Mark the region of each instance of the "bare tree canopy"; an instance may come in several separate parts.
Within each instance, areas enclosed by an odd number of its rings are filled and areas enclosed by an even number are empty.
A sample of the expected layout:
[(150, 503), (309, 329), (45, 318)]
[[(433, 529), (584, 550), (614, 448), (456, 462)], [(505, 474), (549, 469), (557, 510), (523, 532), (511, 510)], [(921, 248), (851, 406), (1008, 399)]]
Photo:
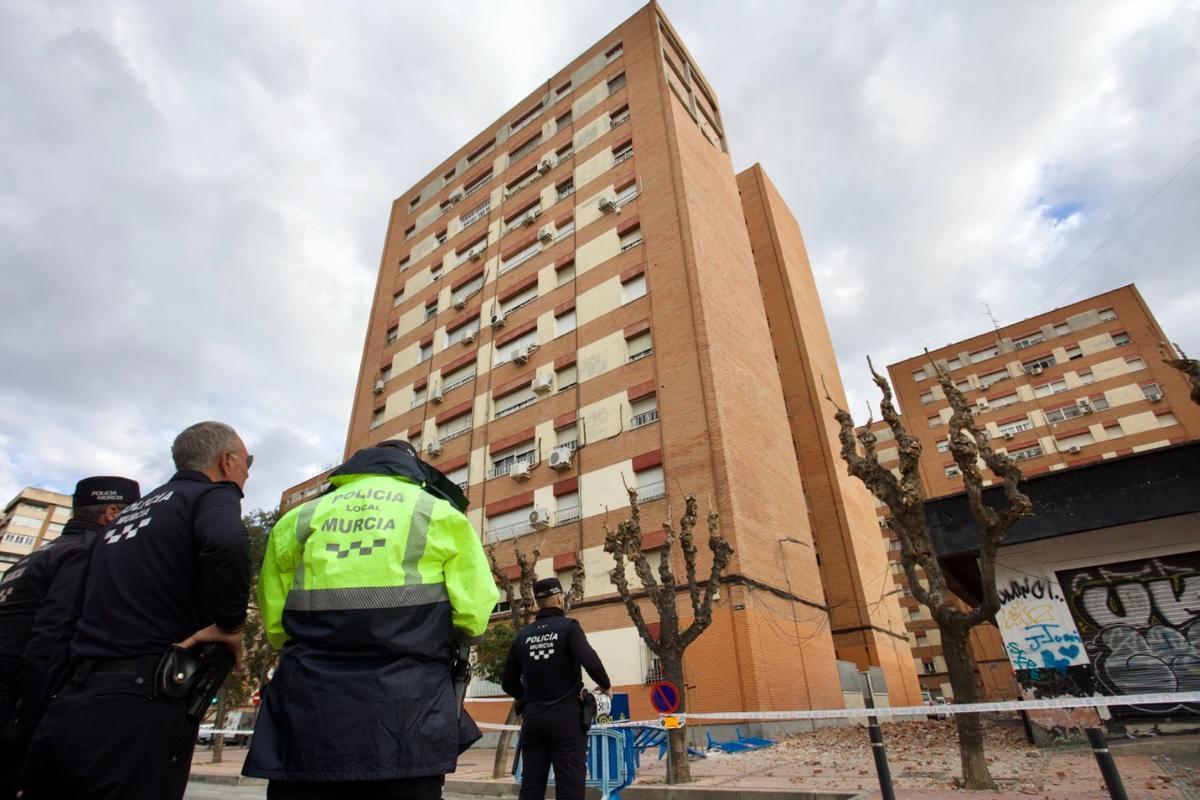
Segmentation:
[(1190, 385), (1190, 398), (1195, 403), (1200, 404), (1200, 360), (1190, 359), (1178, 344), (1173, 345), (1175, 353), (1171, 352), (1164, 343), (1160, 343), (1159, 349), (1163, 362), (1184, 374)]

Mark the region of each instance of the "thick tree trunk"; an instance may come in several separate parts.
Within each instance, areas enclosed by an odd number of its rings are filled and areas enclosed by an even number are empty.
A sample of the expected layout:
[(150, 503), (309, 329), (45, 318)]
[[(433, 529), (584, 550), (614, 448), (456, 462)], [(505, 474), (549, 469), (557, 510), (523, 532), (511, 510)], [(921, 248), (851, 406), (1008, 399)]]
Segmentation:
[[(493, 779), (499, 779), (509, 774), (508, 755), (513, 732), (504, 729), (500, 734), (496, 749), (493, 770)], [(510, 708), (504, 724), (513, 726), (518, 721), (514, 703)]]
[[(969, 628), (961, 623), (952, 621), (938, 623), (942, 636), (942, 646), (950, 681), (954, 691), (956, 704), (977, 702), (979, 698), (972, 661), (968, 651)], [(977, 714), (955, 714), (965, 789), (996, 789), (987, 766), (981, 717)]]
[[(226, 686), (222, 686), (218, 694), (218, 699), (216, 717), (214, 721), (214, 729), (219, 730), (223, 728), (227, 714), (227, 702), (228, 690)], [(213, 738), (212, 753), (212, 764), (221, 763), (223, 757), (224, 739), (224, 734), (220, 733), (216, 733)]]
[[(690, 766), (685, 728), (668, 730), (669, 759), (667, 773), (667, 784), (682, 784), (691, 782)], [(663, 672), (666, 678), (679, 688), (679, 705), (677, 713), (686, 712), (686, 692), (681, 655), (677, 655), (673, 658), (669, 656), (662, 659)]]

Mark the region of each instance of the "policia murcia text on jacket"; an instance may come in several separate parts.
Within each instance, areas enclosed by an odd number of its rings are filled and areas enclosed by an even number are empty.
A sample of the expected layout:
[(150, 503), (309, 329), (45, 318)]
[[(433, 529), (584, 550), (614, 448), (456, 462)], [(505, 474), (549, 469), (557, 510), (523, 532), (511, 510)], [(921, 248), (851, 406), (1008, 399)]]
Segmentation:
[(81, 585), (86, 569), (91, 547), (100, 531), (141, 495), (137, 481), (118, 476), (96, 476), (79, 480), (72, 497), (72, 512), (59, 537), (21, 559), (11, 567), (0, 582), (0, 800), (15, 798), (26, 752), (41, 715), (51, 664), (59, 657), (72, 628)]
[(170, 449), (177, 470), (171, 479), (124, 509), (95, 539), (65, 671), (35, 734), (26, 764), (26, 800), (86, 797), (107, 800), (170, 800), (184, 796), (199, 719), (189, 712), (188, 682), (172, 685), (162, 665), (179, 656), (177, 648), (228, 648), (230, 662), (240, 658), (249, 584), (248, 538), (241, 517), (241, 497), (253, 458), (233, 428), (220, 422), (201, 422), (179, 433)]
[(479, 538), (463, 513), (468, 503), (457, 485), (420, 459), (407, 442), (391, 441), (358, 451), (329, 476), (334, 489), (285, 513), (271, 532), (258, 587), (259, 605), (271, 645), (282, 650), (278, 668), (264, 692), (244, 775), (269, 778), (267, 798), (440, 798), (445, 774), (454, 770), (458, 755), (481, 737), (478, 729), (456, 700), (452, 672), (456, 644), (482, 635), (500, 596)]
[(523, 765), (520, 800), (540, 800), (544, 797), (550, 766), (554, 767), (556, 799), (561, 800), (583, 800), (586, 776), (587, 729), (582, 720), (582, 666), (605, 694), (612, 695), (609, 677), (578, 622), (565, 616), (561, 583), (555, 578), (545, 578), (534, 583), (534, 595), (539, 608), (534, 621), (521, 630), (514, 639), (502, 676), (502, 689), (515, 699), (521, 719), (520, 757)]

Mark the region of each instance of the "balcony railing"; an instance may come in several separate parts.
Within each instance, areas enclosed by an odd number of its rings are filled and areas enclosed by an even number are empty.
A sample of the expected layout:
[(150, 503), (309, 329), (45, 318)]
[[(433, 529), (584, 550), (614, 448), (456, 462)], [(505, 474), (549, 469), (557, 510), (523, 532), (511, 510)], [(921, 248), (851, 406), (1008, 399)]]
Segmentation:
[(460, 223), (462, 228), (466, 228), (474, 222), (490, 213), (490, 199), (460, 217)]
[(628, 361), (630, 363), (640, 360), (652, 354), (654, 349), (648, 348), (637, 353), (635, 353), (629, 356)]
[(579, 506), (560, 509), (556, 512), (555, 519), (555, 525), (562, 525), (575, 522), (581, 519), (581, 510)]
[(633, 149), (631, 148), (625, 150), (619, 154), (614, 156), (613, 166), (619, 165), (633, 156)]
[(516, 523), (489, 529), (486, 535), (488, 542), (492, 543), (514, 538), (525, 533), (531, 532), (534, 530), (531, 524), (527, 521), (522, 521)]
[(422, 393), (421, 394), (415, 395), (410, 403), (410, 409), (415, 408), (426, 403), (427, 402), (427, 398), (426, 394)]
[(665, 496), (665, 481), (656, 481), (638, 487), (637, 491), (638, 503), (646, 502), (661, 498)]
[(650, 424), (659, 420), (659, 413), (657, 409), (653, 409), (637, 415), (632, 418), (630, 422), (630, 429), (636, 429)]
[(510, 415), (530, 406), (536, 402), (537, 398), (530, 398), (512, 406), (502, 409), (498, 409), (495, 414), (494, 419), (498, 419)]
[(642, 244), (643, 240), (640, 238), (636, 240), (628, 243), (621, 246), (621, 252), (625, 252), (630, 250)]
[(476, 372), (471, 372), (471, 373), (444, 385), (442, 389), (443, 393), (448, 392), (453, 389), (471, 382), (476, 378)]
[(448, 432), (440, 437), (440, 442), (444, 443), (467, 434), (472, 430), (472, 426), (470, 424), (452, 431)]
[(488, 473), (488, 478), (495, 478), (510, 474), (513, 467), (519, 463), (528, 463), (532, 464), (534, 460), (534, 456), (532, 452), (522, 456), (511, 460), (507, 459), (499, 464), (495, 465)]

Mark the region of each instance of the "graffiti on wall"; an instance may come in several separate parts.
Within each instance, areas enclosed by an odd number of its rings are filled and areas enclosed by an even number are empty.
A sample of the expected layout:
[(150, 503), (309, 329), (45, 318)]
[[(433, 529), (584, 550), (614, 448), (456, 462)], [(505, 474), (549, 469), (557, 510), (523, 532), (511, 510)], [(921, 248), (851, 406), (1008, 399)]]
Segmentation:
[[(997, 589), (1001, 604), (996, 620), (1012, 665), (1023, 685), (1029, 683), (1060, 682), (1070, 668), (1088, 664), (1088, 659), (1060, 585), (1051, 578), (1030, 574), (997, 563), (996, 572)], [(1042, 672), (1055, 673), (1044, 677)]]
[[(1148, 692), (1200, 691), (1200, 551), (1063, 571), (1056, 574), (1093, 670), (1096, 690), (1112, 695)], [(1200, 707), (1188, 706), (1186, 710), (1200, 713)], [(1157, 712), (1181, 710), (1158, 708)]]

